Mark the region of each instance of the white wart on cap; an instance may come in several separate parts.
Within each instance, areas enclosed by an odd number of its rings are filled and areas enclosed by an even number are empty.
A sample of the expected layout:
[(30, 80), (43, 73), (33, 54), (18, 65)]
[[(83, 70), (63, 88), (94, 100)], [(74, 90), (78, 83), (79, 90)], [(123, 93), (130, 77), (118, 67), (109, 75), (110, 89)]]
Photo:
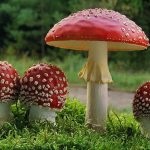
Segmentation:
[(145, 83), (139, 87), (135, 94), (133, 102), (133, 113), (136, 120), (140, 123), (142, 128), (142, 132), (148, 136), (150, 136), (150, 81), (149, 81)]

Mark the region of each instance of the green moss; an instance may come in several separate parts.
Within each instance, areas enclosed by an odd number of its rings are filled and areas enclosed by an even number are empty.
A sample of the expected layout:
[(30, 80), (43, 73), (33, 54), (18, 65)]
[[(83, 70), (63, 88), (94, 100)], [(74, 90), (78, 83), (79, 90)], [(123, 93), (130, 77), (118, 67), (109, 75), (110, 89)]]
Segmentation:
[(5, 149), (26, 150), (32, 149), (41, 150), (48, 150), (46, 149), (55, 150), (107, 150), (105, 149), (114, 150), (120, 150), (133, 149), (131, 150), (140, 149), (150, 149), (150, 144), (149, 139), (145, 138), (140, 132), (139, 126), (133, 117), (131, 113), (119, 113), (109, 112), (109, 115), (107, 123), (107, 131), (104, 133), (97, 133), (92, 130), (88, 129), (84, 124), (85, 108), (78, 100), (74, 99), (68, 99), (64, 109), (60, 112), (58, 114), (56, 121), (56, 125), (52, 124), (48, 122), (35, 122), (31, 124), (28, 121), (25, 109), (20, 107), (21, 106), (16, 107), (16, 105), (12, 106), (12, 110), (14, 114), (15, 120), (11, 123), (6, 123), (0, 130), (0, 149), (5, 150)]

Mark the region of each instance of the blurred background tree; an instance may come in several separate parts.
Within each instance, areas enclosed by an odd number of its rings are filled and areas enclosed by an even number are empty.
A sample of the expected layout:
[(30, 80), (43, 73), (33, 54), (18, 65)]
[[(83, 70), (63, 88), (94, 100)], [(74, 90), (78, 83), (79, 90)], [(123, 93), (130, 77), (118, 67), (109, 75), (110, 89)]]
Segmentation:
[[(19, 56), (26, 54), (27, 56), (32, 57), (30, 56), (43, 57), (48, 56), (50, 60), (57, 59), (63, 59), (68, 52), (57, 48), (50, 47), (45, 45), (44, 38), (49, 29), (56, 23), (63, 18), (67, 16), (71, 13), (81, 10), (89, 8), (98, 8), (96, 7), (111, 9), (118, 11), (134, 21), (143, 28), (148, 37), (150, 37), (150, 4), (149, 0), (88, 0), (43, 0), (45, 1), (37, 0), (32, 0), (28, 1), (24, 0), (0, 0), (0, 28), (1, 26), (0, 35), (0, 48), (1, 54), (13, 54)], [(147, 67), (149, 71), (150, 61), (149, 62), (150, 53), (147, 51), (141, 51), (139, 52), (112, 52), (109, 56), (110, 62), (114, 63), (121, 68), (128, 68), (133, 70), (138, 68), (142, 70), (142, 69)], [(69, 53), (73, 53), (75, 55), (76, 53), (70, 50)]]

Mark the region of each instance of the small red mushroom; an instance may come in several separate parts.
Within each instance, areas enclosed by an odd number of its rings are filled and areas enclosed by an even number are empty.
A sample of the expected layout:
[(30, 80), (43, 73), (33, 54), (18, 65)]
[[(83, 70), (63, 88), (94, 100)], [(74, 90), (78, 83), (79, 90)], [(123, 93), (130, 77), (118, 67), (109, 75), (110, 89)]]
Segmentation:
[(55, 110), (59, 110), (63, 108), (66, 98), (67, 92), (68, 94), (67, 87), (67, 81), (65, 76), (62, 70), (57, 67), (56, 66), (43, 63), (35, 65), (34, 65), (26, 71), (22, 79), (21, 80), (21, 88), (20, 97), (21, 103), (22, 103), (28, 106), (31, 106), (29, 116), (29, 120), (47, 120), (53, 122), (55, 122), (55, 118), (56, 114), (55, 115)]
[(149, 81), (145, 83), (139, 87), (135, 94), (133, 102), (133, 113), (135, 118), (140, 124), (142, 128), (142, 131), (145, 135), (146, 133), (146, 136), (150, 137), (150, 81)]
[(0, 125), (1, 125), (5, 122), (10, 121), (11, 117), (12, 119), (12, 114), (10, 108), (10, 104), (11, 104), (17, 101), (18, 99), (20, 85), (19, 80), (19, 76), (17, 72), (12, 66), (12, 65), (5, 61), (0, 61)]

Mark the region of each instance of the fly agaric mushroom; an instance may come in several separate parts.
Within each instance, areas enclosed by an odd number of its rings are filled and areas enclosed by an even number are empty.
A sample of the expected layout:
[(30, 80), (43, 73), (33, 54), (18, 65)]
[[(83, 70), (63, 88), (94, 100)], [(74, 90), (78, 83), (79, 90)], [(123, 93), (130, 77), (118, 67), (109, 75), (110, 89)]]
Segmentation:
[(134, 97), (133, 104), (133, 113), (136, 120), (140, 123), (142, 128), (142, 132), (148, 136), (149, 138), (150, 136), (150, 81), (148, 82), (147, 82), (140, 86), (136, 92)]
[(45, 38), (46, 43), (49, 45), (62, 48), (87, 51), (89, 52), (88, 61), (80, 72), (78, 77), (85, 79), (87, 82), (87, 100), (86, 121), (87, 125), (91, 126), (94, 130), (105, 130), (105, 125), (107, 113), (108, 99), (108, 83), (112, 82), (111, 76), (109, 72), (107, 60), (108, 54), (107, 56), (108, 51), (129, 50), (141, 50), (145, 49), (150, 44), (148, 39), (140, 27), (137, 26), (134, 22), (130, 20), (125, 16), (117, 12), (111, 10), (101, 9), (96, 8), (94, 9), (89, 9), (77, 12), (65, 18), (59, 22), (51, 29), (50, 29)]
[(44, 63), (40, 64), (34, 65), (26, 71), (22, 79), (21, 80), (21, 88), (20, 97), (21, 103), (22, 103), (28, 106), (31, 106), (29, 114), (29, 120), (39, 120), (43, 121), (46, 120), (55, 123), (55, 117), (56, 115), (55, 110), (61, 110), (64, 105), (67, 93), (67, 81), (65, 76), (63, 72), (57, 67), (53, 65), (49, 65)]
[(18, 98), (20, 85), (19, 80), (19, 76), (17, 72), (12, 66), (12, 65), (5, 61), (0, 61), (0, 125), (2, 125), (6, 122), (11, 120), (12, 118), (12, 114), (10, 109), (10, 105), (15, 102), (16, 102)]

